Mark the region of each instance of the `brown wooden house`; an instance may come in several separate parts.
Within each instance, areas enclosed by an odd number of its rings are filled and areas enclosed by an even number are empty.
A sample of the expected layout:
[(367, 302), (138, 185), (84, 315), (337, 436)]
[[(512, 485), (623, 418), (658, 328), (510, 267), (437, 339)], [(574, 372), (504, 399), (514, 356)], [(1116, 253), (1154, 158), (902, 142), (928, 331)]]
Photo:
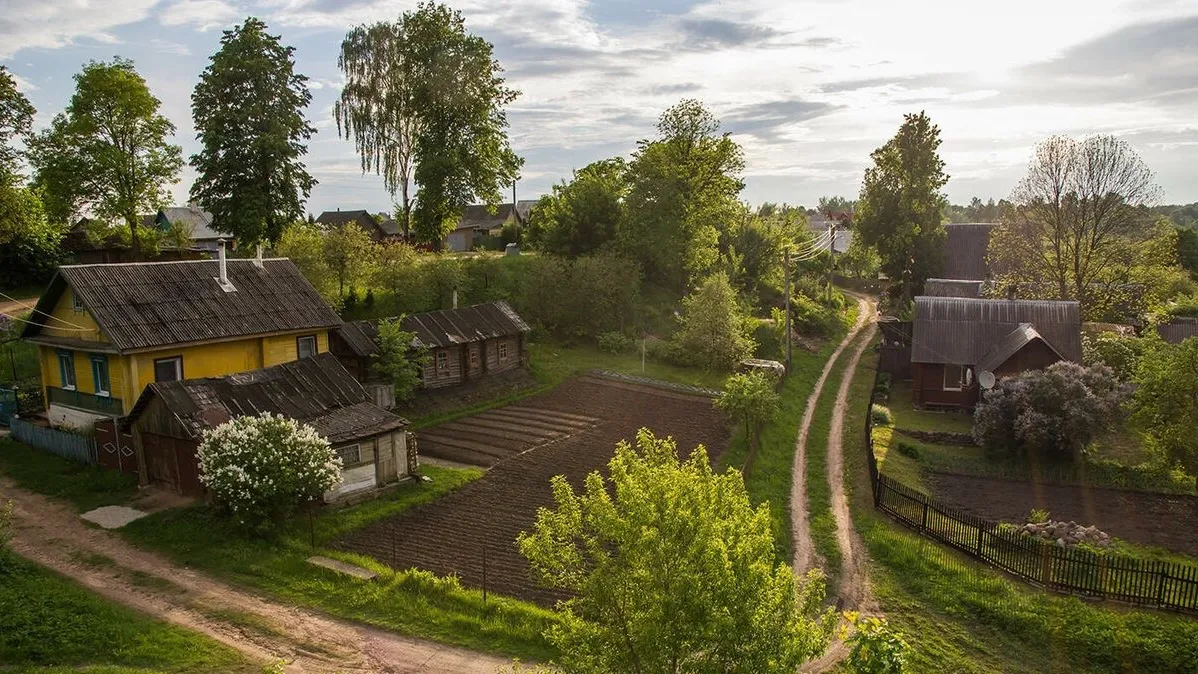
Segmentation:
[(918, 406), (972, 408), (980, 398), (982, 388), (979, 381), (992, 375), (996, 380), (1028, 370), (1042, 368), (1061, 360), (1081, 362), (1081, 326), (1079, 304), (1074, 301), (1018, 300), (920, 296), (916, 298), (911, 344), (911, 367), (913, 402)]
[(153, 482), (190, 496), (203, 496), (204, 488), (200, 482), (197, 450), (205, 431), (235, 417), (271, 412), (308, 424), (331, 443), (343, 461), (342, 483), (324, 496), (330, 502), (353, 497), (404, 478), (416, 469), (415, 445), (407, 438), (408, 421), (375, 405), (361, 385), (346, 371), (332, 354), (324, 353), (279, 365), (223, 377), (156, 382), (147, 386), (123, 424), (131, 430), (143, 484)]
[[(465, 307), (410, 315), (400, 323), (404, 330), (415, 333), (412, 348), (428, 350), (430, 358), (421, 375), (423, 389), (433, 389), (463, 383), (526, 365), (526, 334), (531, 329), (506, 301), (497, 301)], [(377, 323), (372, 321), (357, 321), (346, 324), (334, 332), (330, 343), (332, 351), (361, 382), (374, 382), (378, 379), (371, 369), (371, 359), (377, 351)]]

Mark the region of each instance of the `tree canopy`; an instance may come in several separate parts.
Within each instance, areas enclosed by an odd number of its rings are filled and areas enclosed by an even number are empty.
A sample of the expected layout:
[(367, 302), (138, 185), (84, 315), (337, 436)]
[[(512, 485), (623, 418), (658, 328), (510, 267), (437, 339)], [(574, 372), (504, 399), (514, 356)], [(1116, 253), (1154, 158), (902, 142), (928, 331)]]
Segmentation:
[(302, 161), (307, 152), (307, 142), (315, 131), (303, 114), (312, 97), (307, 87), (308, 78), (295, 72), (294, 48), (281, 45), (278, 36), (268, 35), (266, 23), (250, 16), (243, 24), (223, 33), (221, 45), (202, 74), (192, 96), (193, 115), (201, 150), (189, 160), (200, 175), (191, 188), (191, 197), (212, 214), (215, 229), (231, 234), (244, 244), (277, 241), (286, 225), (302, 217), (304, 203), (316, 183)]
[(355, 27), (343, 41), (339, 64), (348, 81), (334, 110), (340, 129), (354, 140), (365, 170), (380, 171), (389, 190), (404, 189), (403, 218), (408, 220), (409, 203), (405, 192), (409, 174), (418, 188), (415, 206), (410, 209), (411, 226), (418, 240), (439, 244), (465, 206), (479, 199), (491, 205), (501, 201), (501, 188), (513, 184), (522, 161), (508, 146), (506, 108), (519, 93), (507, 86), (489, 41), (467, 32), (462, 14), (432, 0), (402, 14), (397, 22)]
[(776, 377), (772, 377), (761, 371), (755, 370), (750, 372), (733, 374), (726, 380), (723, 393), (715, 402), (716, 407), (724, 411), (730, 416), (743, 420), (751, 451), (746, 460), (745, 470), (747, 471), (757, 450), (762, 426), (776, 417), (780, 410), (780, 397), (775, 389)]
[(21, 154), (12, 144), (13, 140), (20, 139), (28, 141), (32, 134), (32, 122), (35, 109), (26, 96), (17, 89), (16, 80), (4, 65), (0, 65), (0, 183), (14, 182), (19, 169)]
[(182, 163), (180, 147), (166, 141), (176, 128), (159, 110), (160, 104), (129, 60), (117, 57), (111, 62), (90, 62), (75, 77), (75, 91), (65, 111), (55, 117), (51, 126), (31, 143), (30, 160), (36, 170), (35, 183), (45, 191), (49, 215), (56, 220), (66, 221), (88, 206), (97, 218), (122, 220), (129, 226), (133, 247), (139, 250), (138, 227), (141, 212), (156, 210), (168, 201), (167, 185), (175, 183)]
[(626, 253), (638, 260), (653, 279), (682, 292), (693, 279), (700, 277), (717, 263), (720, 231), (733, 221), (739, 209), (738, 197), (744, 185), (741, 175), (745, 166), (742, 148), (725, 132), (720, 134), (718, 121), (698, 100), (686, 99), (665, 111), (657, 124), (658, 138), (640, 141), (628, 169), (628, 190), (625, 213), (619, 228), (619, 239)]
[(402, 330), (403, 315), (380, 321), (378, 325), (378, 353), (372, 357), (374, 369), (381, 373), (394, 387), (394, 396), (397, 401), (407, 401), (420, 384), (422, 367), (430, 360), (427, 350), (418, 350), (412, 346), (416, 336), (414, 332)]
[(717, 272), (705, 280), (695, 291), (683, 298), (683, 310), (679, 330), (674, 336), (680, 359), (713, 370), (727, 370), (752, 353), (754, 346), (752, 338), (748, 336), (744, 312), (740, 307), (737, 296), (725, 273)]
[(627, 192), (627, 163), (621, 158), (617, 157), (592, 163), (575, 172), (572, 180), (554, 185), (551, 193), (542, 197), (532, 211), (527, 233), (529, 243), (539, 250), (573, 257), (593, 252), (615, 239), (618, 225), (623, 215), (623, 200)]
[(942, 267), (945, 232), (942, 222), (942, 211), (947, 201), (941, 190), (948, 180), (943, 161), (939, 156), (940, 130), (924, 112), (905, 115), (905, 120), (895, 136), (871, 154), (873, 164), (866, 170), (855, 214), (855, 227), (863, 242), (875, 248), (881, 257), (881, 269), (889, 278), (898, 283), (903, 300), (908, 300), (920, 291), (925, 280), (936, 275)]
[(1198, 425), (1198, 339), (1191, 338), (1175, 345), (1166, 343), (1158, 338), (1151, 338), (1146, 342), (1143, 356), (1138, 359), (1134, 379), (1136, 387), (1132, 402), (1134, 417), (1145, 431), (1152, 444), (1170, 466), (1179, 465), (1193, 475), (1198, 475), (1198, 435), (1194, 430)]
[(820, 609), (824, 586), (818, 570), (799, 583), (788, 564), (776, 563), (768, 504), (752, 507), (739, 472), (714, 473), (702, 446), (681, 462), (672, 439), (659, 439), (643, 428), (637, 435), (636, 448), (620, 442), (609, 465), (609, 481), (596, 471), (587, 477), (582, 491), (577, 493), (561, 475), (552, 480), (555, 507), (539, 509), (534, 529), (519, 536), (518, 545), (542, 584), (571, 593), (572, 598), (560, 604), (561, 622), (547, 634), (562, 655), (562, 670), (573, 673), (640, 672), (745, 673), (794, 672), (800, 664), (824, 650), (836, 619), (834, 611)]

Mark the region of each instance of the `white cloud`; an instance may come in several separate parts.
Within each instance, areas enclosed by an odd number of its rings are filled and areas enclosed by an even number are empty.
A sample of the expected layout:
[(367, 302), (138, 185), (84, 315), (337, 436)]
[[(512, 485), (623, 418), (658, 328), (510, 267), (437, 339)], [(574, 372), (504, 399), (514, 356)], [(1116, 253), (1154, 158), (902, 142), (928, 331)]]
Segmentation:
[(59, 48), (77, 43), (82, 38), (109, 44), (120, 42), (109, 30), (144, 19), (158, 0), (124, 0), (120, 2), (108, 2), (101, 0), (72, 0), (53, 2), (42, 0), (5, 0), (0, 5), (0, 58), (9, 58), (23, 49), (36, 48)]
[(179, 0), (161, 11), (158, 16), (159, 21), (166, 26), (194, 26), (198, 30), (202, 32), (217, 28), (222, 28), (241, 17), (240, 9), (223, 0)]
[(19, 91), (27, 94), (30, 92), (39, 90), (41, 88), (13, 71), (9, 70), (9, 74), (14, 80)]

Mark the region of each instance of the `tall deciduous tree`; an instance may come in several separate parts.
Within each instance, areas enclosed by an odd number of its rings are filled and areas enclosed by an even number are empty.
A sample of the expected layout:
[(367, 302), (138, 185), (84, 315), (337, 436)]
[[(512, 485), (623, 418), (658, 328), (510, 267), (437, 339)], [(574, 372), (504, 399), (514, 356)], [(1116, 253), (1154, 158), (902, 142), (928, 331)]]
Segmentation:
[(1155, 218), (1144, 206), (1151, 206), (1160, 192), (1151, 172), (1128, 143), (1112, 136), (1097, 136), (1081, 141), (1055, 135), (1037, 146), (1025, 176), (1013, 192), (1010, 207), (991, 238), (990, 259), (997, 280), (1003, 284), (1013, 283), (1038, 289), (1038, 295), (1080, 300), (1087, 316), (1099, 320), (1132, 280), (1128, 274), (1137, 250), (1156, 235)]
[(577, 494), (562, 475), (553, 478), (554, 509), (540, 508), (534, 530), (520, 535), (517, 543), (540, 580), (548, 586), (568, 592), (572, 598), (560, 604), (561, 622), (547, 634), (562, 655), (561, 665), (566, 672), (793, 673), (800, 664), (824, 650), (836, 619), (834, 611), (820, 609), (824, 586), (818, 570), (797, 583), (789, 565), (775, 563), (769, 505), (751, 506), (740, 472), (713, 473), (702, 446), (681, 462), (674, 442), (640, 430), (636, 449), (622, 442), (609, 465), (610, 483), (597, 471), (587, 476), (583, 492)]
[(551, 194), (543, 196), (531, 213), (527, 238), (538, 250), (574, 257), (592, 252), (614, 239), (623, 211), (623, 200), (627, 191), (627, 165), (621, 157), (594, 162), (575, 172), (572, 180), (553, 186)]
[(418, 349), (412, 346), (417, 334), (402, 328), (402, 316), (380, 321), (378, 325), (378, 352), (372, 356), (373, 367), (383, 375), (394, 387), (394, 398), (399, 401), (409, 400), (420, 383), (422, 369), (430, 358), (427, 349)]
[(1145, 430), (1152, 443), (1170, 466), (1179, 465), (1191, 474), (1198, 476), (1198, 435), (1193, 431), (1198, 425), (1198, 339), (1190, 338), (1175, 346), (1153, 337), (1148, 343), (1143, 356), (1138, 359), (1134, 379), (1136, 387), (1132, 402), (1135, 418)]
[(6, 68), (0, 64), (0, 183), (11, 182), (16, 179), (21, 153), (10, 144), (16, 139), (28, 140), (32, 132), (32, 121), (35, 109), (26, 96), (17, 89), (16, 80)]
[(133, 249), (140, 250), (138, 227), (141, 213), (157, 209), (168, 201), (167, 185), (175, 183), (182, 163), (180, 147), (167, 142), (176, 127), (159, 112), (161, 102), (152, 95), (145, 81), (136, 71), (131, 61), (119, 57), (110, 62), (90, 62), (74, 77), (76, 89), (66, 110), (55, 118), (51, 126), (32, 142), (30, 159), (36, 170), (35, 183), (44, 188), (51, 215), (64, 220), (89, 208), (98, 219), (123, 220), (129, 227)]
[[(409, 220), (418, 240), (439, 244), (463, 208), (478, 199), (493, 205), (502, 199), (501, 189), (515, 181), (521, 161), (510, 148), (506, 132), (508, 125), (505, 109), (519, 93), (506, 85), (489, 42), (466, 31), (463, 15), (440, 3), (423, 1), (415, 10), (404, 13), (397, 22), (360, 26), (349, 33), (343, 43), (339, 63), (348, 80), (334, 111), (341, 129), (354, 139), (365, 169), (381, 172), (389, 190), (402, 190), (405, 229)], [(406, 195), (409, 175), (419, 189), (414, 208)]]
[(329, 229), (324, 237), (322, 248), (324, 261), (332, 275), (336, 279), (339, 297), (344, 296), (347, 285), (352, 288), (373, 275), (376, 255), (376, 247), (370, 235), (360, 226), (355, 223), (349, 223)]
[(776, 378), (772, 378), (761, 371), (733, 374), (726, 380), (723, 393), (715, 402), (716, 407), (724, 411), (731, 416), (742, 419), (745, 425), (746, 434), (750, 444), (750, 450), (745, 462), (745, 469), (747, 473), (758, 448), (762, 426), (773, 419), (779, 412), (780, 398), (775, 388)]
[(744, 169), (743, 150), (727, 133), (719, 133), (719, 122), (698, 100), (688, 99), (663, 112), (657, 126), (658, 138), (640, 141), (628, 170), (629, 190), (618, 236), (626, 251), (640, 261), (651, 277), (682, 291), (690, 280), (710, 270), (718, 259), (719, 233), (735, 219), (738, 205), (737, 198), (744, 185), (741, 176)]
[(893, 281), (899, 282), (902, 299), (908, 300), (921, 289), (924, 281), (942, 269), (945, 234), (941, 213), (947, 201), (941, 190), (949, 179), (937, 150), (941, 143), (939, 129), (924, 112), (906, 115), (904, 122), (895, 136), (871, 154), (873, 165), (866, 170), (854, 218), (855, 226), (860, 237), (880, 253), (882, 271)]
[(306, 76), (295, 72), (294, 48), (281, 45), (279, 37), (268, 34), (266, 24), (252, 16), (239, 26), (224, 32), (219, 49), (211, 58), (192, 94), (193, 115), (201, 150), (189, 160), (200, 175), (191, 188), (191, 197), (212, 214), (214, 227), (246, 243), (277, 241), (286, 225), (303, 216), (303, 205), (316, 183), (302, 161), (307, 152), (307, 142), (315, 131), (303, 114), (311, 99)]
[(752, 339), (748, 336), (744, 312), (739, 305), (737, 296), (725, 273), (717, 272), (704, 281), (695, 291), (683, 299), (683, 311), (680, 327), (674, 338), (682, 356), (708, 369), (727, 370), (751, 354), (755, 345)]

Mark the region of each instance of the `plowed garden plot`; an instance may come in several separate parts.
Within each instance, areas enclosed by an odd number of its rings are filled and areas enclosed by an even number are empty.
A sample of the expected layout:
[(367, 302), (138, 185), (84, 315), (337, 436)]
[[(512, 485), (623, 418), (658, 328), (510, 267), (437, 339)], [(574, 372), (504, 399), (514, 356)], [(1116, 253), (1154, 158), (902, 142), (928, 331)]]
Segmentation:
[(422, 455), (473, 465), (489, 467), (501, 460), (546, 443), (562, 439), (593, 426), (599, 421), (596, 417), (538, 408), (520, 403), (425, 429), (419, 433), (419, 450)]
[[(337, 544), (343, 549), (365, 554), (398, 568), (418, 567), (441, 575), (456, 574), (465, 585), (483, 587), (484, 554), (486, 556), (486, 588), (497, 593), (549, 604), (558, 596), (537, 586), (515, 546), (516, 535), (532, 526), (538, 506), (552, 506), (549, 478), (562, 473), (577, 489), (588, 472), (605, 468), (619, 440), (632, 440), (640, 427), (648, 427), (660, 437), (671, 435), (685, 454), (700, 444), (706, 445), (713, 464), (725, 448), (729, 433), (726, 418), (712, 406), (711, 398), (683, 395), (642, 386), (616, 385), (601, 379), (582, 377), (565, 382), (555, 389), (496, 412), (515, 411), (526, 416), (530, 412), (542, 419), (595, 419), (587, 426), (574, 429), (572, 433), (496, 463), (486, 476), (439, 500), (360, 529)], [(486, 415), (489, 431), (503, 423), (488, 413), (453, 423), (467, 425)], [(427, 451), (426, 440), (422, 439), (421, 451)]]
[(987, 519), (1023, 523), (1032, 509), (1047, 510), (1053, 519), (1095, 526), (1111, 535), (1132, 542), (1160, 547), (1198, 557), (1198, 498), (1186, 495), (1170, 495), (1102, 488), (1047, 484), (973, 476), (933, 473), (927, 479), (935, 495), (946, 503)]

